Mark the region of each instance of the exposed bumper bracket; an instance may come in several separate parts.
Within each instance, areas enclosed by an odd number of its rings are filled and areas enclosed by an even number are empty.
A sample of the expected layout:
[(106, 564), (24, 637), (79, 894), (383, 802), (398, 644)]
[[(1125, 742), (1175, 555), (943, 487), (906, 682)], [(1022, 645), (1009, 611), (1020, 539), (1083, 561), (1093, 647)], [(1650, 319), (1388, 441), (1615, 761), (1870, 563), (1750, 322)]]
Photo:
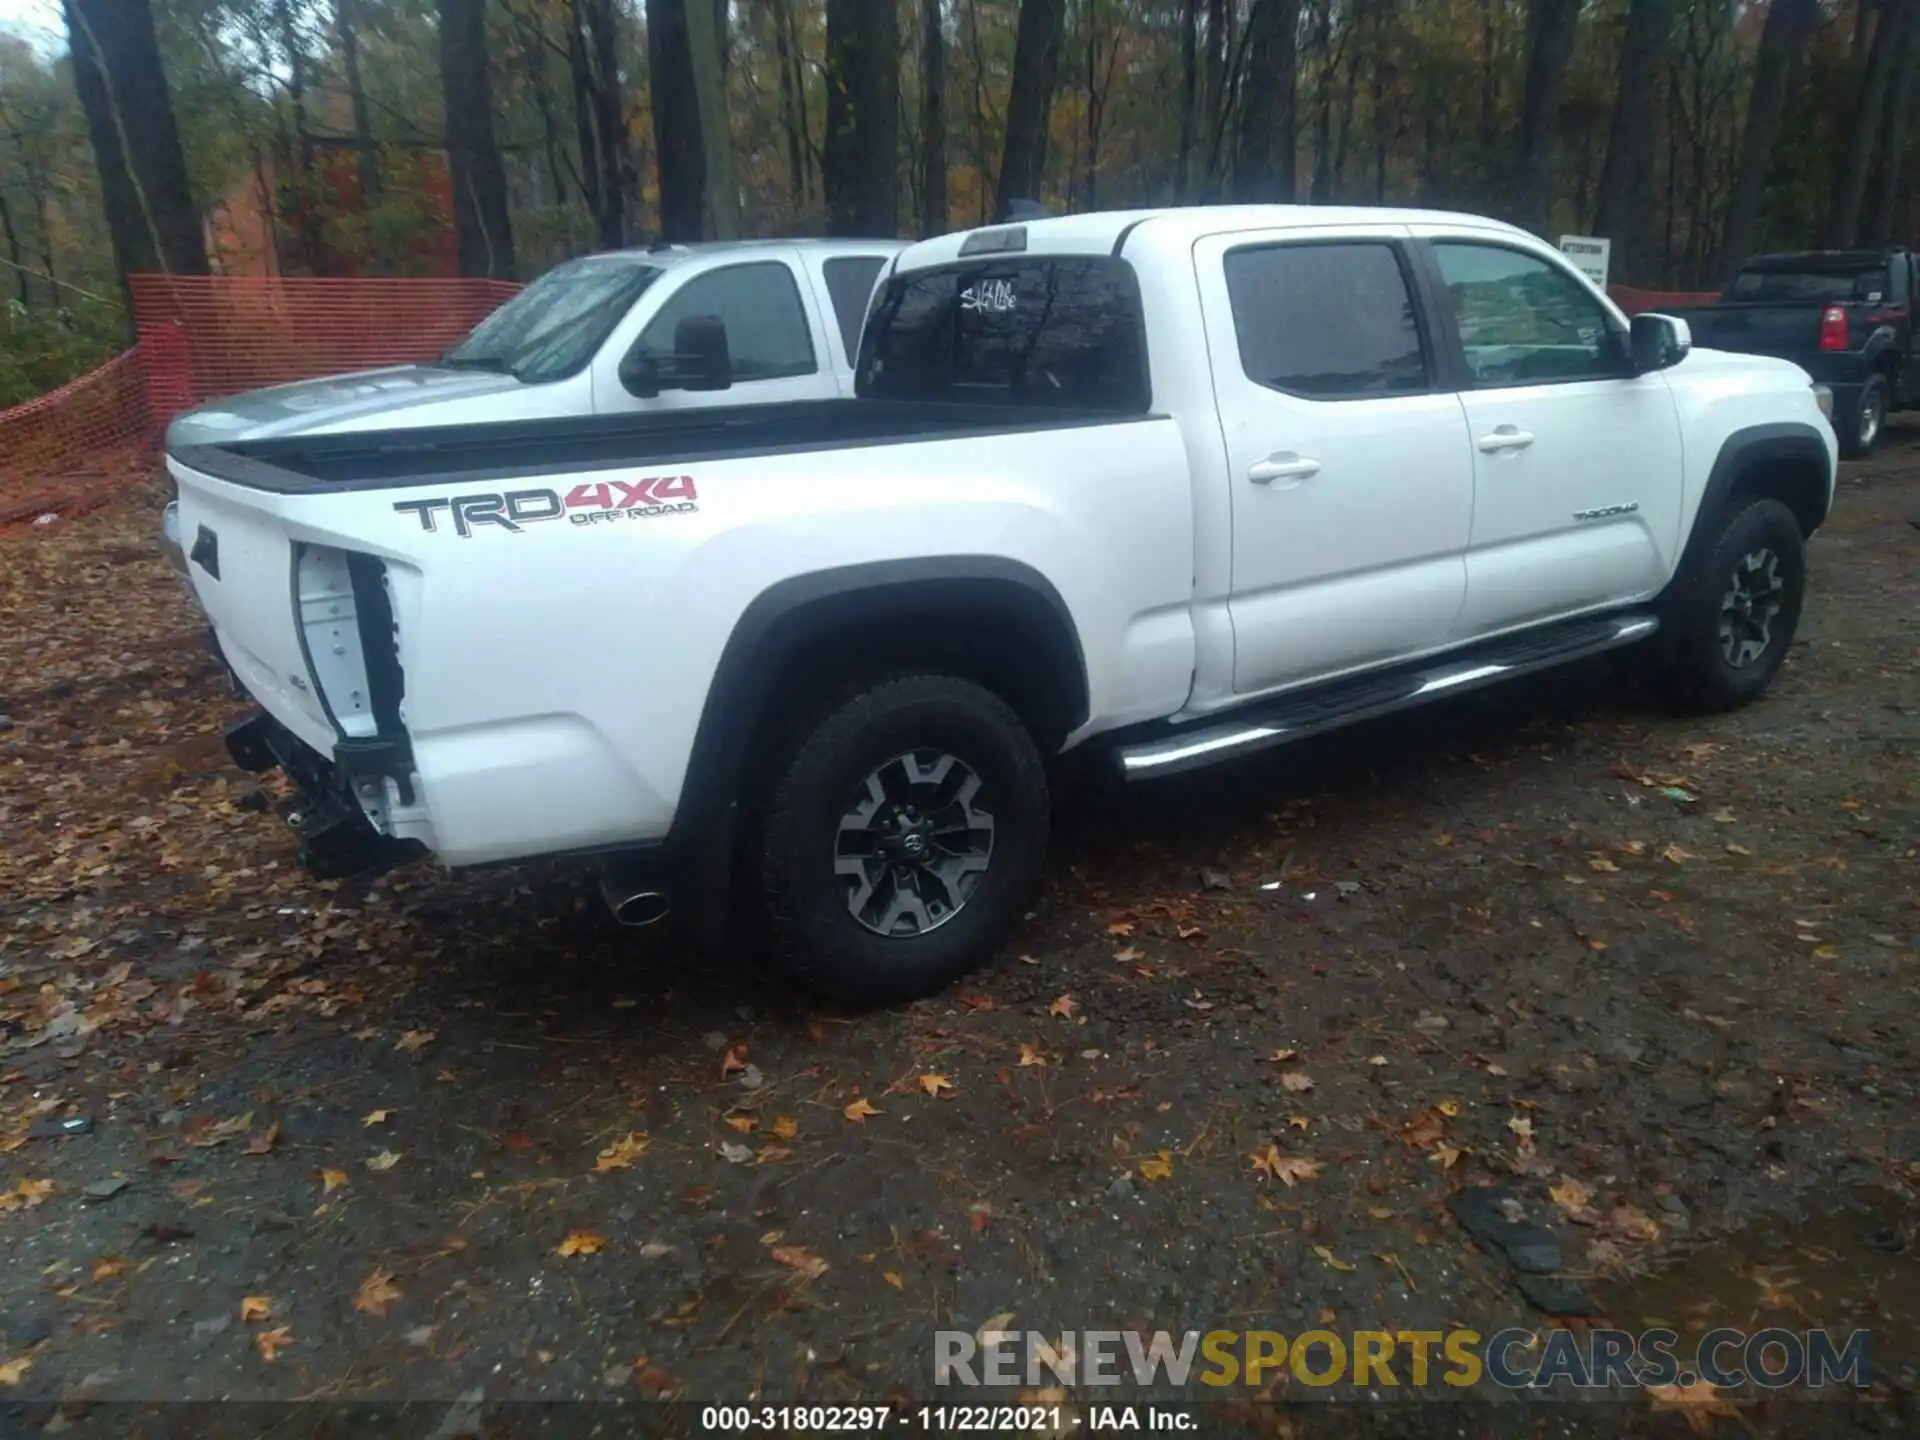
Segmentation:
[[(301, 862), (315, 878), (332, 879), (382, 872), (425, 852), (418, 841), (393, 839), (374, 830), (352, 794), (348, 770), (312, 749), (264, 711), (258, 711), (228, 728), (225, 741), (230, 755), (241, 769), (257, 774), (279, 767), (297, 787), (300, 799), (282, 808), (282, 817), (301, 837)], [(382, 746), (383, 742), (365, 741), (363, 747)], [(361, 765), (358, 772), (369, 773), (373, 767)]]

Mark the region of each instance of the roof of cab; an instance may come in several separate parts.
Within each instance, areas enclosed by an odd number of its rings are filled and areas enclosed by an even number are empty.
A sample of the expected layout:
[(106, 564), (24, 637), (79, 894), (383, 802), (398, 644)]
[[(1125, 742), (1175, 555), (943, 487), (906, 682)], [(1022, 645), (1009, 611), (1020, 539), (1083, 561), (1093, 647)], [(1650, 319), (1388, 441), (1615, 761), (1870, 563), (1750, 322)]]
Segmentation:
[(662, 268), (669, 268), (695, 260), (715, 257), (775, 252), (829, 253), (837, 255), (890, 257), (904, 248), (907, 242), (889, 239), (863, 238), (840, 239), (804, 237), (788, 239), (751, 239), (633, 247), (598, 253), (580, 258), (601, 261), (642, 262)]
[[(1467, 213), (1382, 207), (1291, 205), (1219, 205), (1099, 212), (1009, 223), (956, 232), (914, 244), (901, 253), (895, 270), (907, 270), (951, 263), (963, 258), (961, 248), (972, 234), (1020, 228), (1027, 230), (1027, 251), (1057, 254), (1112, 254), (1121, 239), (1137, 227), (1152, 226), (1156, 241), (1188, 242), (1223, 231), (1353, 225), (1448, 224), (1520, 235), (1527, 233), (1503, 222)], [(996, 258), (993, 252), (983, 252), (980, 260)]]

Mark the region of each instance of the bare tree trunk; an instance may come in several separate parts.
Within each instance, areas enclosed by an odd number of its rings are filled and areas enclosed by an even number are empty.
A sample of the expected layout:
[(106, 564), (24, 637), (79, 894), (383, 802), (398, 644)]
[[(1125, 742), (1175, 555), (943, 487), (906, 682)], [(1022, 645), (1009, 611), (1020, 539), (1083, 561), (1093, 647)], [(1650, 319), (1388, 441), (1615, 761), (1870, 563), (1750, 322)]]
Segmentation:
[(294, 230), (301, 252), (301, 265), (318, 274), (326, 267), (326, 250), (322, 233), (322, 201), (316, 181), (313, 144), (306, 103), (306, 53), (296, 27), (290, 0), (276, 0), (274, 11), (288, 61), (288, 93), (293, 132), (294, 182)]
[(584, 0), (590, 7), (586, 12), (591, 84), (591, 109), (598, 174), (597, 188), (601, 201), (598, 214), (601, 247), (616, 249), (626, 244), (626, 205), (631, 186), (632, 165), (624, 119), (618, 57), (620, 52), (617, 12), (611, 0)]
[[(596, 130), (595, 83), (587, 44), (585, 7), (593, 0), (568, 0), (567, 58), (573, 98), (573, 114), (579, 159), (579, 179), (586, 206), (598, 229), (604, 229), (601, 171)], [(649, 19), (649, 39), (653, 27)]]
[(1905, 26), (1909, 0), (1883, 0), (1882, 15), (1875, 31), (1864, 78), (1856, 103), (1842, 162), (1839, 168), (1826, 233), (1828, 244), (1841, 247), (1856, 244), (1860, 236), (1862, 208), (1894, 65), (1895, 50)]
[(999, 212), (1005, 213), (1012, 201), (1020, 199), (1039, 201), (1044, 180), (1048, 117), (1056, 84), (1064, 21), (1064, 0), (1021, 0), (997, 198)]
[(1301, 0), (1254, 0), (1248, 21), (1247, 72), (1238, 114), (1238, 129), (1234, 171), (1234, 197), (1241, 202), (1293, 202), (1296, 186), (1295, 104)]
[[(1206, 26), (1202, 64), (1199, 121), (1203, 136), (1216, 133), (1220, 116), (1224, 113), (1229, 57), (1230, 0), (1206, 0)], [(1203, 201), (1217, 198), (1217, 155), (1203, 148), (1200, 158), (1200, 172), (1194, 179), (1194, 195)]]
[(1751, 255), (1756, 241), (1761, 200), (1772, 163), (1785, 105), (1802, 65), (1802, 55), (1817, 17), (1817, 0), (1772, 0), (1760, 42), (1735, 173), (1735, 183), (1717, 255), (1716, 272), (1729, 273)]
[(1335, 68), (1332, 40), (1332, 0), (1319, 0), (1314, 41), (1319, 67), (1315, 99), (1316, 106), (1314, 147), (1315, 153), (1311, 199), (1314, 204), (1330, 203), (1334, 187), (1332, 155), (1332, 87)]
[(795, 97), (795, 114), (801, 146), (808, 195), (815, 193), (821, 158), (820, 151), (812, 136), (803, 53), (791, 0), (778, 0), (787, 39)]
[(897, 234), (898, 105), (899, 23), (893, 0), (827, 0), (827, 128), (823, 164), (823, 179), (830, 222), (836, 234), (890, 236)]
[(976, 175), (977, 223), (985, 225), (988, 214), (989, 176), (992, 159), (988, 135), (988, 105), (985, 87), (985, 61), (980, 29), (977, 0), (968, 0), (972, 101), (971, 111), (970, 140)]
[(1480, 32), (1481, 50), (1479, 112), (1478, 116), (1480, 149), (1483, 158), (1491, 162), (1496, 153), (1498, 137), (1499, 71), (1496, 26), (1496, 0), (1480, 0)]
[(570, 198), (573, 188), (585, 192), (560, 140), (559, 123), (545, 74), (547, 43), (538, 14), (514, 10), (513, 15), (519, 36), (521, 66), (525, 84), (541, 120), (542, 147), (554, 204), (566, 209), (569, 249), (573, 248), (574, 234)]
[(1094, 4), (1089, 0), (1088, 12), (1087, 89), (1086, 117), (1087, 161), (1086, 199), (1089, 210), (1099, 207), (1099, 178), (1106, 121), (1113, 92), (1114, 78), (1119, 65), (1123, 38), (1121, 31), (1126, 22), (1122, 11), (1102, 64), (1098, 48), (1099, 29), (1095, 22), (1096, 10)]
[(1386, 84), (1393, 67), (1391, 55), (1392, 36), (1388, 27), (1391, 6), (1381, 0), (1369, 0), (1368, 9), (1373, 35), (1369, 65), (1369, 92), (1374, 132), (1374, 204), (1385, 204), (1390, 135), (1387, 118)]
[(804, 108), (804, 95), (793, 52), (789, 0), (769, 0), (770, 18), (773, 29), (777, 63), (780, 74), (780, 98), (783, 128), (786, 134), (790, 193), (796, 211), (804, 210), (809, 202), (811, 188), (807, 154), (808, 140)]
[(1513, 160), (1517, 194), (1512, 208), (1515, 223), (1542, 235), (1550, 222), (1553, 146), (1567, 69), (1576, 39), (1580, 0), (1529, 0), (1524, 89)]
[(191, 193), (148, 0), (64, 0), (75, 88), (83, 111), (98, 171), (116, 268), (124, 286), (127, 275), (140, 271), (203, 275), (207, 270), (204, 231)]
[(1878, 247), (1888, 247), (1893, 242), (1896, 204), (1903, 166), (1915, 73), (1916, 48), (1920, 48), (1920, 18), (1910, 3), (1900, 14), (1900, 31), (1895, 49), (1891, 93), (1884, 117), (1884, 126), (1878, 147), (1881, 156), (1878, 179), (1861, 233), (1863, 242)]
[(380, 198), (381, 188), (378, 154), (376, 150), (368, 103), (360, 66), (357, 0), (336, 0), (336, 28), (347, 87), (353, 131), (357, 144), (357, 171), (363, 206), (371, 206)]
[(515, 267), (504, 170), (494, 131), (488, 70), (484, 0), (439, 0), (441, 67), (445, 112), (445, 133), (452, 191), (458, 262), (461, 275), (511, 278)]
[(1177, 205), (1188, 198), (1189, 177), (1198, 99), (1198, 0), (1183, 0), (1181, 13), (1182, 35), (1182, 83), (1178, 138), (1172, 199)]
[[(704, 203), (707, 233), (717, 239), (735, 239), (740, 233), (739, 196), (733, 168), (733, 150), (726, 98), (722, 37), (714, 28), (715, 10), (701, 0), (691, 0), (687, 8), (688, 36), (706, 179)], [(610, 13), (612, 0), (602, 0)]]
[(946, 86), (945, 39), (941, 0), (921, 0), (922, 62), (920, 122), (920, 235), (930, 237), (945, 233), (949, 226), (948, 205), (945, 92)]
[(1605, 160), (1595, 202), (1594, 233), (1613, 238), (1614, 263), (1619, 274), (1637, 281), (1648, 278), (1654, 219), (1652, 190), (1658, 86), (1671, 32), (1675, 0), (1632, 0), (1627, 16), (1619, 66), (1619, 76)]
[(0, 234), (4, 235), (13, 275), (17, 286), (19, 302), (22, 307), (29, 306), (31, 299), (28, 283), (28, 274), (22, 259), (22, 252), (11, 209), (6, 201), (4, 193), (0, 193)]
[(649, 74), (656, 144), (662, 237), (676, 244), (701, 239), (705, 223), (706, 155), (701, 133), (699, 95), (693, 79), (687, 20), (689, 0), (646, 0)]

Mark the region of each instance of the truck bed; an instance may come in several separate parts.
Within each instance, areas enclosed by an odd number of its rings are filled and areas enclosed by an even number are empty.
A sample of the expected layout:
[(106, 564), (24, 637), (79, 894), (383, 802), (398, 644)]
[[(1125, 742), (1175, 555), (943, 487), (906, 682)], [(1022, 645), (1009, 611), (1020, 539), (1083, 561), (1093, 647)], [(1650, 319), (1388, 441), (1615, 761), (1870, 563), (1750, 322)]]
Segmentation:
[(256, 489), (284, 493), (333, 493), (571, 473), (606, 468), (648, 466), (1080, 427), (1160, 418), (1147, 415), (1023, 405), (955, 404), (864, 399), (834, 399), (781, 404), (716, 407), (673, 412), (270, 438), (177, 448), (170, 457), (201, 474)]

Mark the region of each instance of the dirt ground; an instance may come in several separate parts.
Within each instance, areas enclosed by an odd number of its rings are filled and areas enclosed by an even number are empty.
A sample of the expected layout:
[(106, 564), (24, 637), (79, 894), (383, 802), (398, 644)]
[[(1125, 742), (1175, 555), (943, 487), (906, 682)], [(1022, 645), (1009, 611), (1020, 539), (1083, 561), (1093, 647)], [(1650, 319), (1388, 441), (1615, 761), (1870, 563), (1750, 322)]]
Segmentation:
[[(1690, 1408), (1643, 1395), (1575, 1406), (1497, 1398), (1409, 1409), (1277, 1383), (1261, 1405), (1211, 1408), (1203, 1429), (1271, 1434), (1920, 1434), (1920, 1267), (1912, 1241), (1920, 1179), (1920, 773), (1919, 430), (1904, 431), (1875, 463), (1846, 467), (1834, 519), (1813, 544), (1809, 611), (1788, 666), (1764, 703), (1713, 721), (1672, 719), (1604, 666), (1470, 699), (1227, 771), (1121, 794), (1082, 777), (1064, 793), (1046, 890), (1000, 963), (939, 1000), (859, 1017), (817, 1009), (747, 964), (614, 926), (584, 871), (534, 868), (454, 877), (421, 865), (370, 883), (315, 884), (218, 737), (236, 707), (151, 539), (160, 490), (0, 542), (0, 1433), (323, 1433), (320, 1411), (136, 1410), (125, 1401), (385, 1401), (339, 1433), (417, 1436), (701, 1427), (653, 1400), (919, 1404), (931, 1399), (935, 1329), (1546, 1328), (1541, 1287), (1463, 1227), (1448, 1197), (1488, 1184), (1549, 1231), (1562, 1305), (1621, 1325), (1870, 1326), (1875, 1389), (1824, 1403), (1729, 1394)], [(558, 1410), (502, 1401), (628, 1401)]]

